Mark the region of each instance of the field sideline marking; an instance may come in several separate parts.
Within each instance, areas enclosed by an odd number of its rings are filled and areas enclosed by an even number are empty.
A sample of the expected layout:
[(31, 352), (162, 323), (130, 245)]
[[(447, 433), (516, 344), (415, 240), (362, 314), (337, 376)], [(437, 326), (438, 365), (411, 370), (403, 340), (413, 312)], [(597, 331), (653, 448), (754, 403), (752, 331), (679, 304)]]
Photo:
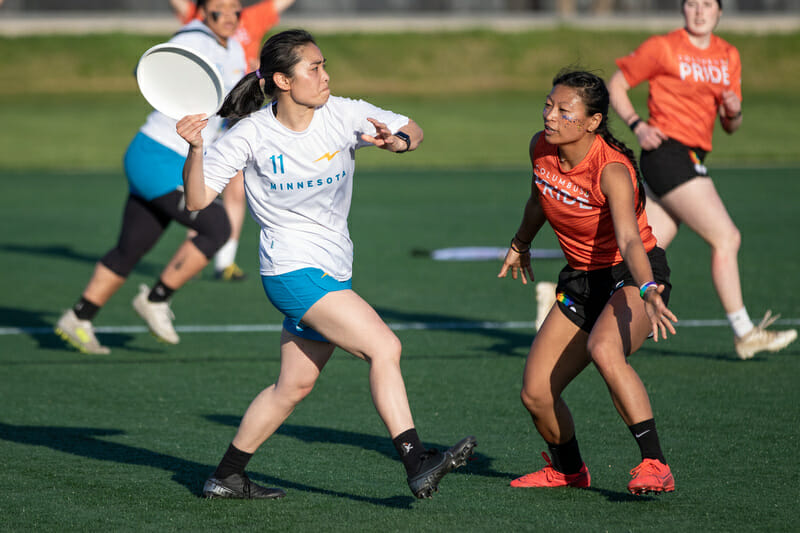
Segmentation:
[[(480, 321), (465, 321), (463, 322), (422, 322), (388, 323), (389, 328), (396, 331), (409, 330), (479, 330), (502, 329), (534, 329), (534, 321), (516, 321), (502, 322)], [(176, 331), (183, 333), (227, 333), (250, 332), (280, 332), (283, 324), (253, 324), (249, 325), (193, 325), (175, 326)], [(0, 336), (15, 335), (31, 335), (54, 334), (52, 327), (0, 327)], [(717, 327), (728, 326), (728, 321), (724, 319), (682, 320), (675, 326), (692, 328), (707, 327)], [(102, 326), (94, 329), (98, 333), (114, 334), (125, 333), (144, 333), (148, 331), (146, 326)], [(778, 325), (800, 325), (800, 319), (781, 319), (774, 323)]]

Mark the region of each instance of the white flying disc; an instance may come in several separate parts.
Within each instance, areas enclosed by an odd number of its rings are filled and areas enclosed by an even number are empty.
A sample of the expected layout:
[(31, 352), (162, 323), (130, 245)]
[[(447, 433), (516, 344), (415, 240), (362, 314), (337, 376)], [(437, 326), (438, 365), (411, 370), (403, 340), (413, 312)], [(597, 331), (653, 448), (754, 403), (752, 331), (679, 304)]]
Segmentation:
[[(418, 256), (429, 257), (437, 261), (470, 261), (493, 260), (504, 260), (509, 247), (455, 247), (451, 248), (436, 249), (431, 251), (427, 250), (413, 250), (411, 255)], [(559, 249), (535, 249), (531, 248), (530, 253), (531, 257), (537, 259), (559, 259), (564, 257), (563, 252)]]
[(216, 113), (222, 105), (225, 95), (221, 74), (214, 64), (201, 54), (187, 47), (172, 43), (165, 43), (154, 46), (146, 51), (140, 59), (136, 69), (136, 77), (142, 95), (155, 109), (168, 116), (177, 120), (191, 114), (203, 114), (210, 116)]

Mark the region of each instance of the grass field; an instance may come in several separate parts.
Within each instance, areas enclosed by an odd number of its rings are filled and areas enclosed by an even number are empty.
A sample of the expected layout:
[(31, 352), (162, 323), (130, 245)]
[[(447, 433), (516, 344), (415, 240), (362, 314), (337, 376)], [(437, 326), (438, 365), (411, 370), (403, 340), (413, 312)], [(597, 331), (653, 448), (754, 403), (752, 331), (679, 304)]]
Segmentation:
[[(411, 249), (469, 245), (502, 246), (516, 225), (528, 179), (526, 171), (405, 171), (359, 172), (351, 224), (356, 245), (355, 286), (391, 324), (425, 323), (432, 329), (397, 331), (404, 344), (404, 373), (420, 433), (429, 444), (447, 446), (469, 433), (479, 440), (477, 459), (442, 482), (440, 494), (432, 501), (414, 501), (405, 485), (404, 475), (369, 399), (366, 365), (338, 351), (313, 393), (250, 463), (254, 479), (286, 488), (290, 496), (275, 503), (206, 502), (197, 498), (203, 479), (217, 462), (250, 398), (276, 377), (278, 332), (220, 332), (221, 326), (276, 326), (281, 320), (265, 299), (256, 280), (226, 286), (205, 277), (180, 290), (173, 304), (183, 342), (167, 348), (147, 336), (129, 305), (139, 282), (151, 283), (183, 233), (172, 229), (98, 317), (101, 340), (114, 349), (110, 357), (86, 356), (67, 350), (48, 330), (60, 311), (77, 297), (96, 259), (113, 240), (125, 185), (116, 173), (7, 174), (0, 209), (2, 227), (15, 229), (3, 236), (0, 322), (2, 330), (0, 448), (6, 466), (0, 474), (0, 507), (7, 530), (234, 530), (444, 530), (485, 531), (490, 529), (559, 530), (791, 531), (796, 528), (797, 468), (792, 453), (798, 441), (798, 347), (743, 363), (734, 358), (728, 327), (681, 327), (669, 342), (647, 345), (633, 360), (650, 392), (666, 452), (677, 478), (677, 492), (657, 498), (632, 498), (625, 491), (629, 471), (639, 454), (595, 370), (589, 369), (566, 391), (593, 479), (592, 490), (525, 491), (508, 488), (511, 477), (540, 467), (542, 445), (517, 397), (531, 329), (480, 326), (479, 322), (531, 322), (535, 312), (531, 289), (496, 279), (497, 262), (439, 262), (410, 256)], [(778, 191), (787, 199), (800, 194), (793, 168), (718, 172), (721, 189), (745, 233), (742, 260), (745, 296), (754, 315), (772, 306), (797, 325), (800, 307), (791, 289), (799, 250), (772, 229), (793, 226), (793, 206), (751, 193), (753, 176), (759, 176), (759, 190)], [(675, 289), (671, 306), (683, 321), (718, 319), (722, 314), (708, 281), (707, 250), (688, 233), (670, 249)], [(240, 256), (249, 273), (255, 272), (255, 227), (248, 225)], [(539, 276), (552, 279), (561, 262), (543, 260), (534, 265)], [(554, 247), (552, 237), (545, 233), (538, 247)]]
[[(742, 363), (733, 355), (731, 335), (709, 279), (708, 247), (693, 234), (683, 232), (668, 251), (674, 289), (670, 305), (683, 323), (668, 342), (649, 343), (631, 360), (650, 392), (664, 449), (676, 476), (677, 492), (659, 497), (632, 497), (624, 490), (639, 453), (595, 369), (588, 369), (566, 391), (593, 484), (591, 490), (512, 490), (510, 478), (540, 468), (545, 447), (517, 397), (536, 310), (532, 288), (496, 278), (498, 261), (440, 262), (413, 256), (412, 249), (506, 245), (518, 223), (530, 184), (524, 158), (528, 138), (537, 126), (541, 97), (512, 84), (481, 90), (478, 82), (458, 96), (408, 88), (408, 95), (370, 90), (371, 100), (425, 119), (426, 139), (423, 150), (401, 157), (361, 150), (350, 226), (356, 246), (354, 287), (395, 327), (404, 347), (403, 370), (419, 433), (427, 444), (445, 448), (469, 433), (479, 440), (475, 460), (442, 481), (440, 493), (431, 501), (416, 501), (407, 489), (403, 470), (370, 401), (365, 364), (338, 350), (309, 397), (250, 462), (252, 479), (288, 490), (288, 497), (274, 502), (205, 501), (198, 497), (203, 481), (217, 463), (250, 399), (277, 376), (279, 315), (265, 298), (257, 279), (230, 285), (213, 282), (209, 272), (180, 291), (172, 303), (182, 343), (169, 348), (153, 341), (129, 306), (139, 283), (151, 283), (182, 238), (184, 230), (172, 227), (97, 318), (100, 340), (112, 348), (111, 356), (86, 356), (66, 349), (50, 330), (58, 315), (78, 297), (97, 259), (114, 243), (126, 190), (118, 159), (148, 110), (133, 89), (80, 89), (10, 91), (6, 66), (19, 55), (17, 40), (0, 41), (1, 110), (6, 126), (0, 130), (0, 295), (0, 486), (0, 531), (200, 531), (223, 530), (286, 531), (797, 531), (799, 423), (800, 345)], [(712, 175), (744, 237), (740, 263), (745, 300), (754, 319), (769, 308), (783, 314), (782, 326), (800, 324), (796, 263), (800, 262), (795, 201), (800, 194), (797, 155), (786, 149), (794, 127), (787, 104), (796, 84), (753, 79), (760, 94), (745, 111), (755, 116), (736, 136), (717, 138), (719, 149), (711, 158)], [(248, 219), (238, 258), (249, 274), (257, 272), (257, 227)], [(501, 55), (529, 41), (479, 34), (458, 43), (461, 49), (481, 49), (499, 41)], [(104, 62), (122, 71), (102, 45), (93, 60), (75, 68), (90, 80), (98, 78)], [(796, 49), (796, 37), (747, 41), (779, 56)], [(130, 58), (144, 47), (140, 39), (115, 36), (109, 40)], [(537, 277), (552, 280), (562, 265), (557, 259), (534, 262)], [(612, 54), (634, 44), (641, 34), (610, 36)], [(30, 63), (52, 54), (54, 39), (33, 48)], [(346, 57), (347, 38), (326, 37), (338, 56)], [(534, 244), (541, 249), (557, 247), (547, 229)], [(62, 57), (77, 57), (81, 49), (67, 38)], [(764, 56), (747, 56), (763, 71)], [(368, 41), (357, 41), (355, 50), (371, 49)]]

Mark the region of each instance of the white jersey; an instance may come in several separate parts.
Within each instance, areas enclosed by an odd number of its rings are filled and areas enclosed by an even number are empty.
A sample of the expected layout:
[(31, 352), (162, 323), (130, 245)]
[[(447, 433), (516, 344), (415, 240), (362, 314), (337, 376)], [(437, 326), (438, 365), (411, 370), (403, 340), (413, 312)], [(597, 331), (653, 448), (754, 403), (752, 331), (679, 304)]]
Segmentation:
[[(222, 76), (224, 93), (227, 94), (246, 73), (246, 62), (244, 52), (240, 44), (236, 39), (229, 38), (227, 47), (221, 45), (212, 31), (202, 22), (198, 20), (193, 20), (176, 33), (168, 42), (184, 45), (198, 52), (210, 60), (217, 68)], [(176, 127), (177, 121), (159, 112), (154, 110), (148, 117), (145, 123), (139, 131), (161, 144), (185, 157), (188, 155), (189, 144), (177, 134)], [(211, 142), (220, 132), (223, 122), (221, 117), (215, 115), (210, 117), (207, 127), (202, 131), (205, 142)]]
[(306, 267), (319, 268), (340, 282), (352, 277), (353, 246), (347, 224), (352, 195), (355, 149), (372, 145), (361, 140), (361, 133), (373, 135), (377, 132), (367, 118), (377, 119), (394, 132), (409, 122), (409, 118), (374, 106), (364, 101), (330, 96), (326, 104), (316, 109), (310, 124), (305, 131), (295, 132), (282, 125), (275, 117), (272, 104), (241, 120), (208, 148), (204, 157), (205, 184), (220, 193), (238, 171), (245, 168), (245, 188), (249, 211), (260, 226), (260, 262), (262, 275), (279, 275)]

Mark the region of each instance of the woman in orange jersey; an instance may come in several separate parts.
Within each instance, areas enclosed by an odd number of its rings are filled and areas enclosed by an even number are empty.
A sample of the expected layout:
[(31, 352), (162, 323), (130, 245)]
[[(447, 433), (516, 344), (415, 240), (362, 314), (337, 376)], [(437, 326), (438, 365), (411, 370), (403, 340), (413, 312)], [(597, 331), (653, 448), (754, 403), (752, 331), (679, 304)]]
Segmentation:
[(498, 277), (505, 277), (510, 269), (513, 279), (534, 280), (529, 253), (532, 240), (546, 221), (553, 227), (568, 263), (558, 276), (557, 301), (534, 338), (525, 367), (521, 397), (537, 429), (547, 443), (553, 462), (543, 453), (547, 467), (511, 481), (511, 487), (590, 487), (590, 473), (580, 456), (571, 414), (561, 395), (566, 386), (592, 362), (607, 384), (616, 407), (640, 447), (642, 462), (630, 472), (633, 477), (627, 488), (633, 494), (674, 491), (674, 479), (661, 449), (647, 392), (626, 358), (642, 345), (648, 336), (667, 338), (667, 332), (676, 333), (672, 324), (677, 319), (666, 306), (670, 291), (669, 270), (664, 251), (657, 247), (644, 211), (645, 201), (633, 152), (612, 136), (608, 128), (609, 95), (603, 80), (591, 73), (568, 71), (558, 74), (543, 109), (544, 129), (534, 135), (529, 146), (533, 172), (532, 192)]
[[(712, 136), (717, 115), (725, 132), (732, 134), (742, 125), (741, 64), (738, 49), (712, 33), (722, 16), (721, 0), (683, 0), (682, 5), (685, 27), (667, 34), (651, 37), (631, 54), (617, 60), (618, 70), (608, 81), (612, 107), (634, 132), (642, 148), (641, 169), (647, 184), (650, 200), (647, 205), (647, 214), (660, 246), (666, 248), (675, 237), (680, 223), (685, 223), (710, 245), (712, 281), (733, 330), (735, 350), (740, 359), (749, 359), (761, 351), (779, 351), (797, 338), (797, 330), (769, 331), (765, 328), (775, 320), (769, 310), (759, 325), (753, 325), (743, 301), (737, 259), (741, 236), (717, 192), (704, 164), (705, 155), (712, 150)], [(636, 112), (628, 96), (628, 90), (644, 81), (649, 81), (649, 118), (645, 120)]]

